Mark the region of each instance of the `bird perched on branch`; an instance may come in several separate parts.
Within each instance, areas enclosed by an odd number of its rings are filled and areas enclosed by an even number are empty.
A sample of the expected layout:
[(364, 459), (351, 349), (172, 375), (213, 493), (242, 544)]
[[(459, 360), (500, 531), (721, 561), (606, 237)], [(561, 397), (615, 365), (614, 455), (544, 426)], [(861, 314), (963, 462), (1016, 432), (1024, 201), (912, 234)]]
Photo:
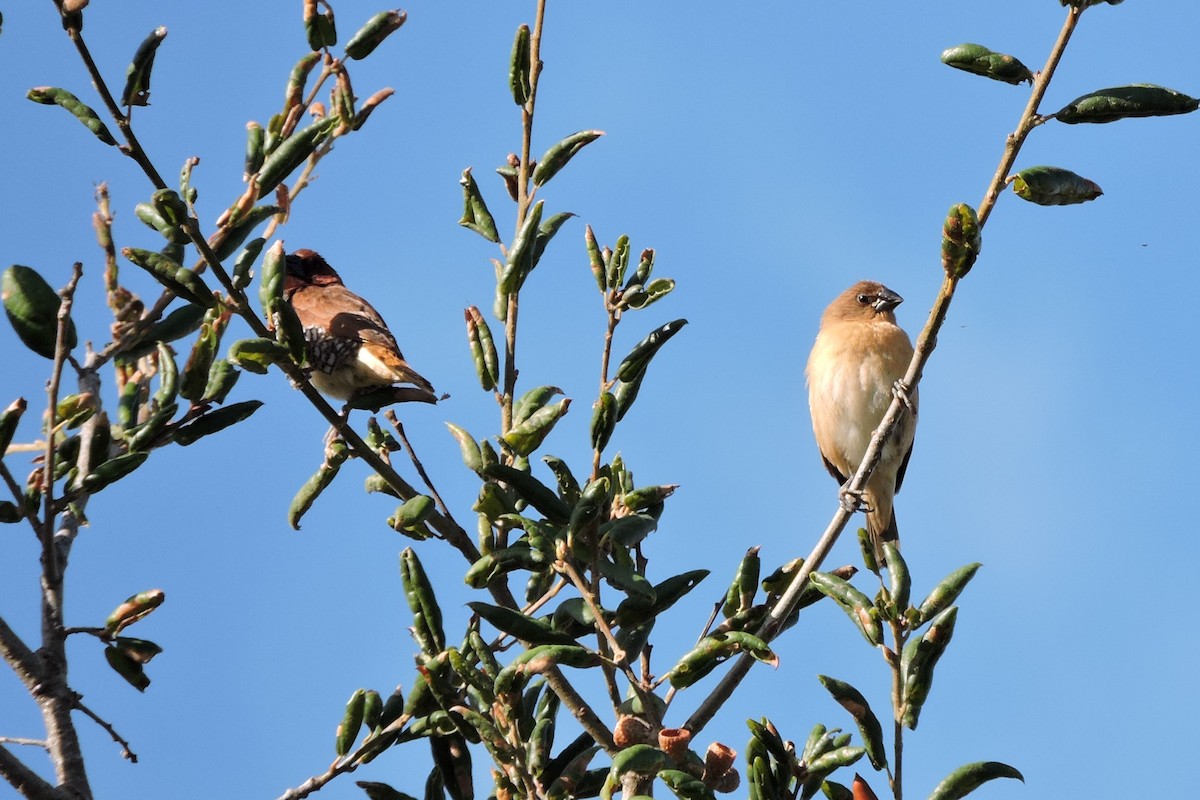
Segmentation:
[(345, 287), (340, 276), (320, 255), (310, 249), (301, 249), (287, 255), (283, 294), (295, 311), (304, 330), (313, 385), (322, 392), (337, 399), (346, 400), (363, 391), (403, 383), (411, 384), (429, 395), (428, 402), (436, 401), (432, 385), (407, 363), (393, 335), (380, 315), (368, 302)]
[[(915, 351), (906, 332), (897, 325), (894, 310), (904, 298), (878, 282), (860, 281), (837, 297), (823, 313), (820, 329), (806, 367), (810, 409), (815, 437), (826, 468), (844, 487), (861, 464), (873, 434), (891, 404), (894, 391), (904, 391), (901, 381)], [(888, 441), (883, 446), (881, 458), (861, 495), (877, 562), (883, 565), (882, 542), (899, 539), (892, 499), (902, 483), (911, 452), (915, 432), (918, 395), (915, 389), (903, 395), (907, 406)]]

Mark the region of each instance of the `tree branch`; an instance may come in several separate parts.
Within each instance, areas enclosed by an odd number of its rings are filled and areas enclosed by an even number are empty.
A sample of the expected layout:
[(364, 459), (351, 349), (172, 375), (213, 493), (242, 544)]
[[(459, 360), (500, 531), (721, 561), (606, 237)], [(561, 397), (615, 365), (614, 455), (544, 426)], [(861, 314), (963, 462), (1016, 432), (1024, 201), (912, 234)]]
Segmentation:
[(0, 746), (0, 775), (26, 800), (64, 800), (64, 794), (58, 789), (42, 778), (26, 765), (1, 743)]
[[(1027, 135), (1037, 124), (1037, 109), (1083, 9), (1070, 7), (1066, 20), (1045, 67), (1034, 81), (1030, 100), (1023, 112), (1015, 132), (1007, 137), (1005, 149), (998, 169), (989, 186), (978, 212), (980, 230), (990, 214), (1011, 167)], [(795, 609), (802, 591), (807, 587), (810, 573), (820, 567), (854, 513), (840, 506), (828, 526), (757, 633), (759, 637), (769, 642), (778, 634), (784, 622)], [(925, 325), (917, 339), (914, 355), (902, 381), (910, 393), (919, 384), (924, 368), (937, 344), (937, 336), (945, 320), (959, 279), (947, 275)], [(752, 656), (743, 653), (683, 726), (696, 734), (706, 725), (738, 686), (754, 663)], [(860, 466), (847, 487), (850, 493), (862, 491), (881, 458), (883, 447), (903, 414), (908, 412), (900, 397), (896, 395), (875, 432)]]
[(138, 757), (131, 749), (128, 741), (118, 734), (113, 725), (109, 723), (82, 703), (81, 695), (75, 694), (75, 707), (91, 719), (109, 734), (113, 741), (122, 747), (121, 756), (133, 763), (137, 763)]
[(0, 617), (0, 655), (16, 674), (28, 691), (33, 692), (43, 679), (43, 669), (36, 655), (2, 617)]

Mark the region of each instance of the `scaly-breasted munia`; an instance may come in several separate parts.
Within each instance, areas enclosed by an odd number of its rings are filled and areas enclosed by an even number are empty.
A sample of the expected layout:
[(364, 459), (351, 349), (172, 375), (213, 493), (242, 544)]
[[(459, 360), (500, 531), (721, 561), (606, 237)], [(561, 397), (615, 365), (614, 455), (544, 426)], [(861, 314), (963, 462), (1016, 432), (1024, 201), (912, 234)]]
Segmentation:
[[(862, 281), (843, 292), (826, 308), (806, 369), (810, 409), (815, 437), (826, 468), (843, 486), (859, 468), (872, 436), (891, 403), (897, 382), (904, 376), (914, 352), (909, 336), (897, 325), (894, 310), (904, 299), (878, 282)], [(881, 542), (898, 540), (893, 498), (900, 489), (912, 449), (916, 423), (918, 392), (914, 389), (907, 395), (907, 409), (883, 448), (881, 458), (860, 498), (866, 508), (867, 526), (879, 564), (883, 563)]]
[(387, 325), (377, 311), (365, 300), (347, 289), (338, 273), (317, 253), (308, 249), (300, 249), (287, 256), (283, 295), (294, 309), (304, 330), (312, 383), (318, 390), (334, 398), (347, 400), (360, 391), (407, 382), (433, 395), (433, 386), (407, 363)]

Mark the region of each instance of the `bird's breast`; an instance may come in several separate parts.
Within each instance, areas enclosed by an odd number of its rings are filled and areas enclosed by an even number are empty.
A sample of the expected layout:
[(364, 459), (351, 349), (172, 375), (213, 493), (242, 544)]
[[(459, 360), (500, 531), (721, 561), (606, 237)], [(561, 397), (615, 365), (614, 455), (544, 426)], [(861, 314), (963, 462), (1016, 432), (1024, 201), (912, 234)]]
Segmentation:
[(903, 331), (896, 326), (853, 323), (823, 329), (817, 338), (806, 369), (814, 430), (823, 453), (840, 468), (855, 469), (865, 453), (871, 437), (891, 403), (894, 383), (904, 375), (912, 355), (912, 347)]

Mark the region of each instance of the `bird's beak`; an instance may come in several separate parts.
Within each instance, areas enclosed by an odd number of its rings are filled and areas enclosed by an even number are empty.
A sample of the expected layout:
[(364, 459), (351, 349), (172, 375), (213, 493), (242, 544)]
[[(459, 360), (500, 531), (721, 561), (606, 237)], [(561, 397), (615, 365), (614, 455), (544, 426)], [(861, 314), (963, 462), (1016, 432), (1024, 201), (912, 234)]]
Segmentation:
[(890, 312), (903, 302), (903, 298), (895, 292), (884, 288), (877, 296), (874, 307), (878, 312), (883, 313)]

